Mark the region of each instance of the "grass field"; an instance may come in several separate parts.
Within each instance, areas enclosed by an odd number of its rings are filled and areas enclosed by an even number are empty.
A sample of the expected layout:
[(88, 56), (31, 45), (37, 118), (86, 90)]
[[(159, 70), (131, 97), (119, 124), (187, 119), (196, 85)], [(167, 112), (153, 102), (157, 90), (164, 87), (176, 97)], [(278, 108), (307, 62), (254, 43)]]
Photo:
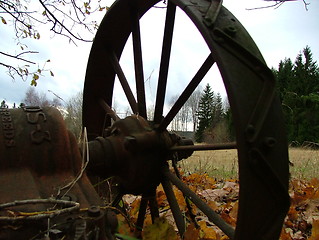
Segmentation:
[(289, 149), (289, 156), (291, 163), (292, 161), (293, 166), (290, 167), (291, 176), (294, 178), (305, 179), (319, 178), (319, 150), (315, 150), (299, 148), (293, 148)]
[[(191, 173), (196, 172), (201, 174), (206, 173), (210, 176), (219, 179), (237, 179), (238, 177), (237, 150), (219, 150), (217, 151), (202, 151), (194, 152), (192, 156), (186, 160), (181, 161), (180, 165), (185, 173)], [(306, 179), (311, 179), (315, 177), (319, 178), (319, 150), (314, 150), (302, 148), (289, 148), (289, 158), (293, 166), (290, 166), (291, 178)]]

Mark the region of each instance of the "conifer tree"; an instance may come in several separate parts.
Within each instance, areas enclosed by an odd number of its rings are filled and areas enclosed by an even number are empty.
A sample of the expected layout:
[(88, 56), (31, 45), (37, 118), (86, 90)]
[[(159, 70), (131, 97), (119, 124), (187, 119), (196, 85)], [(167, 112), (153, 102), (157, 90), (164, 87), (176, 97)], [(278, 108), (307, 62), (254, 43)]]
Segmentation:
[(203, 136), (205, 129), (207, 129), (212, 124), (214, 109), (213, 110), (214, 97), (214, 93), (211, 88), (209, 84), (207, 84), (200, 99), (199, 103), (199, 107), (197, 112), (198, 120), (198, 125), (197, 130), (195, 134), (195, 139), (198, 143), (203, 141)]
[(302, 52), (298, 54), (294, 63), (289, 59), (280, 62), (278, 70), (274, 71), (277, 81), (277, 88), (279, 92), (283, 107), (288, 133), (288, 138), (290, 142), (295, 141), (302, 143), (305, 141), (319, 142), (319, 69), (317, 63), (313, 59), (310, 47), (307, 46)]

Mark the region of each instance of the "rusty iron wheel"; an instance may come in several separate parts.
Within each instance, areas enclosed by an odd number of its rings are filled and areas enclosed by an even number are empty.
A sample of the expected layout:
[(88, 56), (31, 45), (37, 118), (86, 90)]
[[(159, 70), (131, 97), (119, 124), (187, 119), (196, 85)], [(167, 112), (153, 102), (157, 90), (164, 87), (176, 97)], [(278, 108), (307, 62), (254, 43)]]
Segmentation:
[[(178, 188), (222, 230), (232, 239), (279, 239), (283, 221), (289, 207), (288, 182), (289, 176), (287, 143), (280, 102), (275, 92), (275, 82), (274, 77), (254, 42), (239, 21), (217, 0), (167, 0), (165, 25), (160, 63), (156, 98), (153, 116), (148, 120), (145, 92), (140, 20), (160, 0), (118, 0), (110, 8), (104, 18), (95, 37), (88, 62), (84, 88), (83, 111), (83, 126), (87, 128), (93, 161), (97, 159), (95, 171), (100, 174), (118, 176), (124, 185), (123, 193), (141, 194), (142, 198), (137, 223), (137, 228), (142, 228), (147, 206), (149, 204), (153, 220), (159, 215), (155, 197), (156, 185), (162, 183), (181, 237), (185, 231), (185, 222), (172, 190), (172, 183)], [(239, 197), (239, 211), (235, 230), (224, 221), (198, 197), (177, 177), (168, 170), (167, 161), (171, 159), (171, 152), (191, 152), (197, 150), (211, 150), (236, 148), (238, 153), (240, 190)], [(215, 63), (217, 65), (223, 79), (232, 112), (236, 136), (236, 144), (228, 144), (196, 146), (183, 144), (167, 131), (168, 126), (208, 71)], [(165, 90), (169, 81), (168, 74), (173, 34), (175, 30), (174, 22), (177, 9), (182, 10), (194, 24), (202, 36), (210, 51), (208, 56), (167, 114), (164, 114)], [(121, 120), (112, 109), (112, 100), (116, 76), (120, 81), (133, 115)], [(133, 52), (136, 86), (130, 86), (120, 63), (121, 55), (131, 33), (133, 42)]]

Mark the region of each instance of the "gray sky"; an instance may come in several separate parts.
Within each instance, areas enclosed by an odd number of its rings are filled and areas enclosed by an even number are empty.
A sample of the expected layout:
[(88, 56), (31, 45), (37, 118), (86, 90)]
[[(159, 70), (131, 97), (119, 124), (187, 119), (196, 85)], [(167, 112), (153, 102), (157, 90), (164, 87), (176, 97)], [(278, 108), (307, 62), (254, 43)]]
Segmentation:
[[(306, 45), (310, 46), (315, 60), (319, 61), (319, 1), (313, 0), (307, 0), (310, 4), (307, 12), (301, 0), (288, 2), (277, 9), (273, 8), (249, 11), (245, 9), (266, 5), (262, 0), (247, 0), (243, 1), (233, 0), (224, 0), (224, 5), (234, 14), (248, 31), (261, 51), (269, 67), (277, 67), (280, 60), (289, 57), (294, 61), (296, 56)], [(86, 65), (91, 45), (90, 43), (78, 43), (78, 47), (69, 44), (68, 40), (59, 36), (52, 37), (52, 33), (42, 33), (40, 41), (26, 41), (30, 50), (35, 50), (41, 53), (32, 59), (36, 61), (44, 62), (48, 59), (52, 60), (46, 66), (53, 71), (55, 76), (51, 77), (47, 74), (39, 79), (37, 91), (46, 93), (49, 97), (53, 96), (48, 90), (52, 91), (66, 100), (83, 89)], [(169, 77), (175, 81), (179, 81), (178, 86), (191, 77), (198, 69), (197, 63), (201, 66), (202, 58), (206, 58), (208, 49), (194, 27), (183, 14), (178, 14), (175, 27), (171, 69)], [(148, 102), (151, 106), (156, 91), (155, 84), (158, 74), (158, 65), (160, 50), (160, 43), (157, 39), (162, 39), (162, 23), (157, 20), (165, 11), (158, 9), (154, 13), (145, 15), (141, 24), (144, 63), (148, 63), (145, 67), (145, 79), (150, 78), (146, 83)], [(31, 77), (25, 82), (17, 78), (14, 82), (5, 72), (5, 68), (0, 66), (0, 100), (4, 99), (9, 103), (20, 103), (24, 97), (26, 91), (30, 84)], [(7, 25), (0, 24), (1, 48), (9, 51), (15, 45), (14, 36)], [(128, 46), (121, 61), (128, 79), (133, 81), (132, 54)], [(168, 87), (168, 96), (179, 94), (183, 87), (177, 87), (175, 83)], [(215, 91), (225, 94), (221, 83), (216, 80)], [(218, 71), (212, 71), (206, 79), (213, 78), (217, 79)], [(120, 92), (115, 100), (121, 105), (122, 96)], [(190, 59), (193, 61), (180, 61), (185, 59)]]

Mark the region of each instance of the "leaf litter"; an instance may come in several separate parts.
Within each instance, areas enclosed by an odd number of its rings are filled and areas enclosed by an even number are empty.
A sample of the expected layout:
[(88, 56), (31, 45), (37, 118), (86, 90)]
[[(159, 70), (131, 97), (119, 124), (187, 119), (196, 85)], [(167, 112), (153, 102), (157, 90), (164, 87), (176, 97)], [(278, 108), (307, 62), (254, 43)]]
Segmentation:
[[(309, 181), (297, 179), (291, 179), (289, 192), (291, 199), (291, 205), (283, 225), (280, 240), (319, 240), (319, 180), (315, 178)], [(239, 183), (237, 179), (231, 179), (218, 181), (210, 177), (206, 174), (200, 174), (194, 173), (187, 176), (183, 176), (182, 180), (188, 184), (189, 188), (193, 191), (229, 224), (235, 227), (236, 223), (238, 209)], [(142, 234), (142, 239), (152, 240), (155, 239), (163, 239), (172, 240), (179, 239), (177, 228), (163, 189), (161, 185), (157, 188), (157, 201), (161, 217), (152, 224), (151, 218), (148, 210), (144, 224), (144, 228)], [(185, 240), (197, 239), (208, 240), (227, 240), (230, 239), (191, 203), (193, 213), (196, 217), (196, 223), (192, 223), (183, 194), (177, 188), (173, 187), (176, 198), (180, 208), (186, 218), (186, 231), (184, 235)], [(121, 217), (119, 219), (120, 224), (119, 233), (128, 236), (136, 237), (132, 227), (136, 221), (139, 209), (140, 197), (130, 195), (126, 195), (123, 200), (126, 207), (128, 218), (131, 222), (125, 224), (125, 218)]]

